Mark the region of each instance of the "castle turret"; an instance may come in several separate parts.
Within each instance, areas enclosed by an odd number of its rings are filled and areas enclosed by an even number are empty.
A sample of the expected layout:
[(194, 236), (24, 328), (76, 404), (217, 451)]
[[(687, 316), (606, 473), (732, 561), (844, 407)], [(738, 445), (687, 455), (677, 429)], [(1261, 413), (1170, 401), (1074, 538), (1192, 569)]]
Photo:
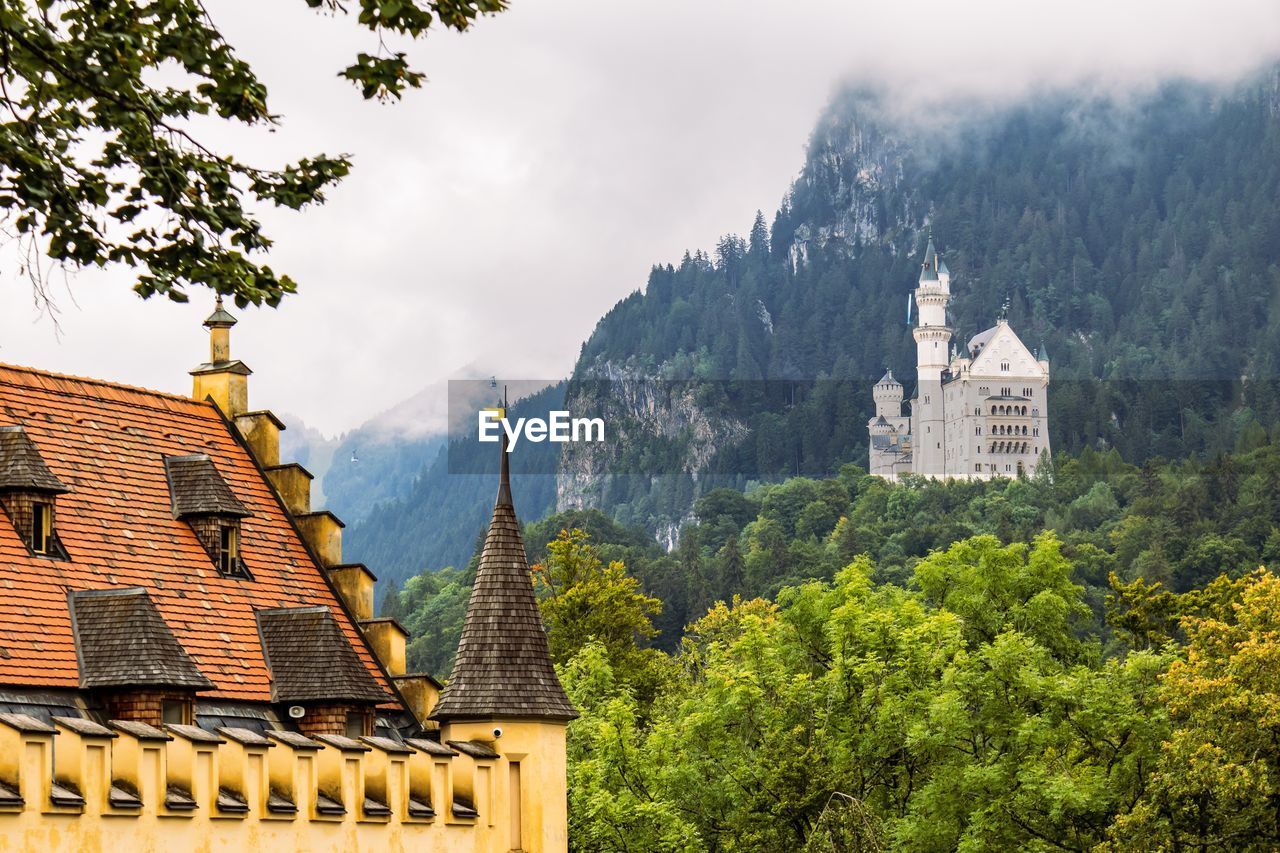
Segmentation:
[(940, 259), (930, 235), (925, 253), (914, 301), (918, 308), (917, 322), (913, 335), (917, 343), (917, 364), (918, 392), (912, 406), (913, 472), (927, 476), (943, 476), (944, 470), (943, 435), (944, 421), (942, 376), (948, 365), (952, 329), (947, 325), (946, 312), (950, 299), (950, 274)]
[(886, 370), (885, 375), (874, 385), (873, 396), (876, 407), (876, 416), (881, 417), (900, 417), (904, 391), (903, 387), (893, 376), (891, 370)]
[(534, 593), (529, 568), (512, 499), (507, 441), (504, 434), (501, 441), (500, 485), (463, 625), (462, 634), (451, 676), (431, 716), (441, 724), (441, 739), (447, 743), (484, 743), (500, 756), (494, 771), (509, 782), (507, 802), (499, 806), (499, 813), (510, 818), (509, 850), (549, 852), (567, 850), (567, 810), (566, 723), (577, 716), (556, 676)]

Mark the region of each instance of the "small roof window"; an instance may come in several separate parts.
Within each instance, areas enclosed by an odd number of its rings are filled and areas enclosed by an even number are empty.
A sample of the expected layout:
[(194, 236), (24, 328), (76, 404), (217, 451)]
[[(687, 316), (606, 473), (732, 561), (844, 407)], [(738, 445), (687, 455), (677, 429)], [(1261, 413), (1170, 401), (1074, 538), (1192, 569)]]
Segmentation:
[(170, 490), (171, 504), (174, 517), (189, 523), (220, 573), (226, 576), (248, 578), (252, 577), (241, 556), (241, 519), (252, 514), (234, 494), (207, 454), (167, 457), (165, 461)]
[(57, 534), (55, 519), (56, 496), (71, 491), (47, 467), (37, 447), (21, 425), (0, 426), (0, 503), (26, 546), (33, 555), (65, 560), (69, 557)]

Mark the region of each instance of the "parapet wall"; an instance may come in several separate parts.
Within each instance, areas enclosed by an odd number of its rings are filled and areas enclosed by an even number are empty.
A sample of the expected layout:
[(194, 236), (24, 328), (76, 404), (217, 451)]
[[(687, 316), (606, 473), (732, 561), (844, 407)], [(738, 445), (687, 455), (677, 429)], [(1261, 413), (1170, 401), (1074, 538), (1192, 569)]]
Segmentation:
[(377, 850), (464, 851), (512, 850), (508, 817), (511, 792), (504, 758), (483, 742), (458, 743), (456, 749), (431, 741), (409, 739), (404, 744), (384, 738), (307, 737), (287, 732), (258, 733), (245, 729), (225, 728), (212, 732), (191, 726), (170, 725), (161, 730), (140, 723), (115, 721), (105, 726), (83, 719), (55, 718), (52, 725), (22, 714), (0, 714), (0, 840), (5, 850), (80, 851), (320, 851)]

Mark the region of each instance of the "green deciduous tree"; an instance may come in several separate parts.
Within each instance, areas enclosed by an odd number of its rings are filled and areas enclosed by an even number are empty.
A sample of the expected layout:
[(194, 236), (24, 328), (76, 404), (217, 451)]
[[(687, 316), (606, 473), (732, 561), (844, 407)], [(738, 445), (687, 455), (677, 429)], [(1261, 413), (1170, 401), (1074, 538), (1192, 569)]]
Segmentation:
[[(266, 88), (221, 34), (200, 0), (21, 0), (0, 5), (0, 202), (5, 224), (26, 243), (33, 270), (42, 254), (57, 263), (77, 267), (123, 264), (140, 269), (135, 291), (144, 297), (159, 293), (184, 302), (186, 285), (202, 285), (246, 303), (273, 305), (296, 288), (294, 282), (256, 259), (272, 243), (248, 207), (259, 202), (296, 209), (324, 200), (323, 192), (349, 172), (348, 158), (319, 154), (282, 166), (265, 168), (243, 161), (209, 143), (196, 128), (201, 116), (246, 127), (279, 123), (268, 107)], [(465, 31), (482, 14), (502, 11), (506, 0), (305, 0), (310, 7), (338, 14), (352, 13), (379, 46), (388, 35), (417, 38), (438, 27)], [(368, 98), (398, 98), (406, 88), (421, 86), (423, 75), (409, 66), (404, 53), (383, 49), (359, 54), (341, 73)]]
[(546, 558), (532, 569), (553, 662), (564, 665), (588, 643), (597, 642), (606, 650), (611, 668), (619, 677), (649, 696), (656, 689), (658, 674), (656, 663), (661, 653), (642, 645), (657, 635), (651, 619), (662, 610), (662, 602), (644, 593), (636, 579), (628, 575), (622, 561), (604, 562), (597, 556), (584, 530), (561, 530), (558, 537), (548, 544)]
[(1118, 849), (1217, 850), (1273, 850), (1280, 846), (1280, 577), (1261, 569), (1234, 582), (1222, 577), (1189, 600), (1200, 612), (1182, 620), (1188, 639), (1185, 655), (1170, 666), (1159, 693), (1174, 725), (1139, 801), (1117, 821), (1111, 833)]

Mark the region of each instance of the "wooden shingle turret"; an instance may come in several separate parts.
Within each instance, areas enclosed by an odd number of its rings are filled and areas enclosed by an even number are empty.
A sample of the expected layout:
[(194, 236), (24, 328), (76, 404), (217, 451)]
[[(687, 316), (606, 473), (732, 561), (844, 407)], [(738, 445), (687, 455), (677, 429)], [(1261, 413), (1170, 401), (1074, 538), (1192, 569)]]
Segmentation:
[(502, 440), (500, 485), (465, 618), (460, 642), (452, 673), (431, 718), (443, 722), (494, 718), (566, 721), (577, 717), (555, 673), (532, 584), (531, 575), (512, 499), (506, 436)]

